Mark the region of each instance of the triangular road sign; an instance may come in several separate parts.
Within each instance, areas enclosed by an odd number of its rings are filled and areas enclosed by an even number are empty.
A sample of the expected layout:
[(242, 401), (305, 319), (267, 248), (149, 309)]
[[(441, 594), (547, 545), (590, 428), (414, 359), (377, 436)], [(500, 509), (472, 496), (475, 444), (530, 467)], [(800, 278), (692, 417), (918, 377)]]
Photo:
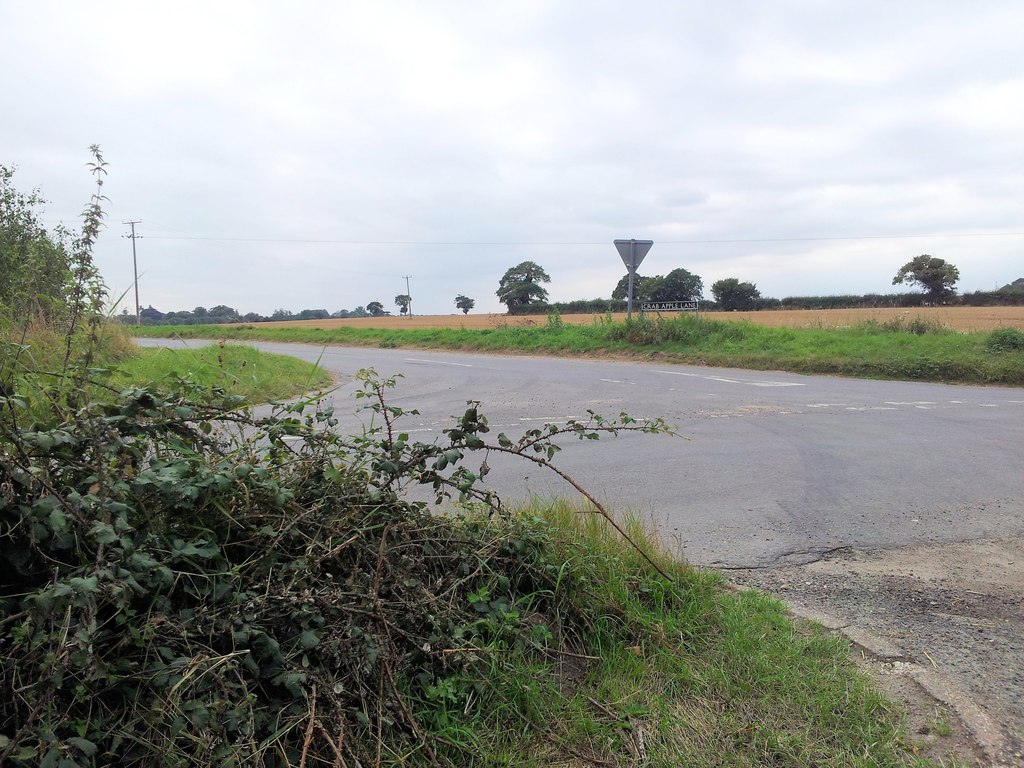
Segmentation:
[(642, 261), (653, 245), (653, 240), (634, 240), (616, 239), (613, 242), (628, 271), (633, 273), (637, 269)]

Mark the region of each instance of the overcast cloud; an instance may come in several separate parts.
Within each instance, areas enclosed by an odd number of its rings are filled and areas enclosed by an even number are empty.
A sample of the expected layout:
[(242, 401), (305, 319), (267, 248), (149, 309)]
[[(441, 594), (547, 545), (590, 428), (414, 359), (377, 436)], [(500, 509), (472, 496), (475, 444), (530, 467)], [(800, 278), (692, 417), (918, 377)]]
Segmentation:
[(49, 200), (45, 220), (73, 224), (91, 192), (87, 147), (97, 142), (108, 160), (108, 225), (95, 254), (113, 296), (132, 286), (131, 249), (122, 220), (137, 219), (141, 302), (164, 311), (222, 304), (246, 311), (353, 308), (378, 299), (391, 309), (409, 274), (414, 313), (452, 313), (458, 292), (477, 299), (477, 311), (501, 311), (494, 292), (505, 269), (529, 258), (548, 270), (552, 300), (607, 297), (624, 270), (610, 241), (631, 236), (656, 241), (640, 272), (659, 275), (682, 266), (711, 283), (726, 276), (752, 281), (768, 296), (888, 292), (897, 267), (923, 252), (957, 264), (963, 291), (994, 289), (1024, 275), (1024, 4), (1018, 0), (857, 0), (558, 2), (75, 2), (0, 0), (0, 63), (3, 71), (0, 164), (19, 166), (14, 180), (23, 191), (38, 186)]

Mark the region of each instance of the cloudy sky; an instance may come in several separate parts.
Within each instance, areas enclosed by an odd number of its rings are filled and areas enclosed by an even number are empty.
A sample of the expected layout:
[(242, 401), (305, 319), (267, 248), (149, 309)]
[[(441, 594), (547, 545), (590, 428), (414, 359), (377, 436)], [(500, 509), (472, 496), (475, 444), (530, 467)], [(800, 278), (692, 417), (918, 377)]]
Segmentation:
[(99, 143), (108, 161), (108, 225), (95, 254), (113, 295), (132, 286), (131, 249), (122, 220), (138, 219), (141, 304), (167, 310), (226, 304), (245, 311), (353, 308), (378, 299), (391, 309), (408, 276), (416, 314), (452, 313), (456, 293), (476, 298), (478, 311), (502, 311), (494, 292), (506, 268), (533, 259), (550, 273), (552, 300), (606, 297), (624, 271), (611, 240), (633, 237), (656, 241), (639, 272), (658, 275), (682, 266), (711, 283), (726, 276), (752, 281), (768, 296), (888, 292), (897, 267), (923, 252), (957, 264), (963, 291), (994, 289), (1024, 274), (1024, 5), (1020, 0), (813, 0), (451, 1), (141, 2), (0, 0), (0, 67), (3, 71), (0, 164), (15, 165), (19, 189), (40, 188), (49, 201), (43, 220), (73, 224), (91, 192), (87, 147)]

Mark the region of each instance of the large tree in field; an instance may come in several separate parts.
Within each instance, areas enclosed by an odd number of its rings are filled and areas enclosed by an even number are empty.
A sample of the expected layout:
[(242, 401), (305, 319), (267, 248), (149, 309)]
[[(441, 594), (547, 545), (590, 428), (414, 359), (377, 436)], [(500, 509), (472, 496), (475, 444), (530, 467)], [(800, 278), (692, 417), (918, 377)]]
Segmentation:
[(742, 282), (735, 278), (727, 278), (715, 282), (711, 287), (711, 292), (720, 309), (730, 311), (741, 311), (754, 309), (760, 296), (760, 292), (753, 283)]
[(379, 317), (386, 314), (383, 304), (378, 301), (371, 301), (366, 306), (366, 310), (372, 317)]
[[(628, 297), (628, 288), (629, 276), (627, 272), (619, 281), (613, 291), (611, 297), (614, 300), (626, 300)], [(642, 286), (652, 279), (638, 274), (634, 274), (633, 288), (634, 290), (634, 299), (639, 299), (643, 300), (644, 296)]]
[(542, 267), (531, 261), (524, 261), (506, 272), (499, 282), (499, 289), (495, 292), (500, 301), (506, 305), (510, 314), (514, 314), (520, 308), (527, 305), (546, 301), (548, 296), (546, 289), (542, 287), (539, 283), (550, 283), (550, 278)]
[(395, 303), (400, 309), (400, 314), (404, 316), (408, 314), (411, 302), (411, 296), (407, 294), (400, 294), (395, 297)]
[(702, 279), (682, 268), (677, 268), (665, 275), (656, 286), (645, 292), (650, 294), (648, 301), (691, 301), (701, 299), (703, 291)]
[(455, 299), (455, 303), (458, 309), (462, 310), (464, 314), (468, 314), (469, 311), (475, 307), (475, 300), (460, 293)]
[[(701, 298), (703, 289), (702, 279), (682, 268), (678, 268), (665, 275), (645, 276), (634, 274), (633, 296), (634, 300), (646, 302), (653, 301), (689, 301)], [(612, 293), (612, 298), (620, 300), (627, 298), (629, 274), (621, 278)]]
[(959, 270), (953, 265), (939, 258), (925, 254), (916, 257), (901, 267), (893, 279), (892, 284), (897, 285), (901, 283), (920, 285), (934, 302), (955, 294), (955, 285), (959, 278)]

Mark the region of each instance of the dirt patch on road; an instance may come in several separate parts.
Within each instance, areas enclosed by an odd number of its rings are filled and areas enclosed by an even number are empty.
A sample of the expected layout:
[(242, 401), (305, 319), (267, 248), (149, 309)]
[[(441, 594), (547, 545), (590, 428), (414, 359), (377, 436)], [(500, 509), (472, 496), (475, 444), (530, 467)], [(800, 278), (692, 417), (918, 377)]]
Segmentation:
[(969, 727), (985, 758), (983, 764), (1024, 767), (1024, 606), (1024, 536), (994, 541), (980, 541), (887, 550), (839, 550), (807, 564), (730, 571), (734, 585), (764, 590), (788, 602), (798, 614), (821, 618), (869, 649), (862, 657), (872, 673), (915, 711), (929, 706), (912, 696), (906, 680), (911, 677), (949, 705)]

